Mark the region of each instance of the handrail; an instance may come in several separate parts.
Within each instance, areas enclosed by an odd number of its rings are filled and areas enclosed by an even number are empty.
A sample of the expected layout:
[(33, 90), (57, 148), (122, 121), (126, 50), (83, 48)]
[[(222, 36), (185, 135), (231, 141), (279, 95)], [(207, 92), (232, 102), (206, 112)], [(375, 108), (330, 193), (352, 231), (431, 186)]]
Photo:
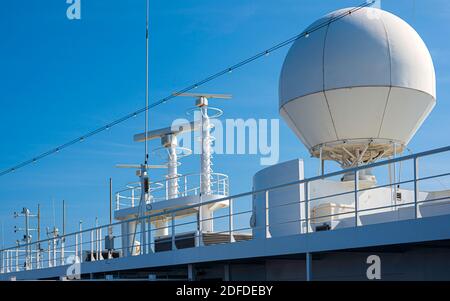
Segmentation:
[[(20, 259), (26, 251), (18, 248), (26, 248), (32, 246), (38, 246), (46, 242), (55, 248), (54, 242), (60, 240), (64, 240), (69, 237), (77, 239), (83, 235), (90, 232), (92, 236), (95, 232), (97, 236), (95, 243), (100, 245), (103, 243), (101, 235), (102, 229), (110, 227), (115, 227), (130, 222), (136, 222), (164, 215), (173, 215), (180, 211), (220, 202), (225, 201), (229, 201), (231, 206), (232, 201), (236, 199), (265, 192), (267, 197), (268, 191), (295, 185), (309, 184), (311, 182), (352, 172), (356, 175), (361, 170), (409, 160), (413, 160), (416, 165), (418, 158), (450, 151), (450, 146), (444, 147), (419, 153), (373, 163), (367, 165), (355, 167), (309, 178), (264, 188), (211, 200), (202, 201), (203, 195), (199, 194), (200, 204), (187, 205), (179, 208), (169, 209), (162, 212), (153, 213), (144, 217), (138, 217), (113, 223), (109, 225), (98, 226), (80, 231), (70, 233), (54, 238), (49, 238), (17, 246), (10, 247), (0, 250), (2, 256), (13, 252), (20, 253)], [(417, 208), (417, 204), (439, 200), (446, 200), (450, 197), (438, 197), (431, 200), (417, 200), (416, 194), (414, 201), (408, 203), (374, 207), (375, 208), (359, 208), (355, 207), (354, 211), (349, 211), (328, 215), (315, 216), (311, 217), (307, 211), (307, 217), (301, 220), (308, 222), (315, 219), (319, 219), (327, 217), (350, 215), (354, 214), (357, 218), (359, 213), (387, 208), (396, 208), (413, 205)], [(360, 189), (356, 184), (354, 189), (350, 189), (348, 192), (335, 194), (333, 195), (349, 194), (353, 193), (357, 194), (368, 190), (396, 185), (398, 183), (409, 183), (414, 182), (415, 186), (420, 181), (446, 176), (450, 175), (449, 172), (437, 174), (420, 178), (415, 172), (413, 180), (400, 181), (380, 186)], [(62, 246), (62, 253), (59, 245), (54, 251), (55, 254), (74, 253), (66, 248), (75, 246), (70, 244)], [(306, 195), (304, 200), (298, 200), (297, 203), (305, 203), (305, 205), (321, 197), (309, 199)], [(35, 259), (34, 255), (42, 253), (40, 250), (31, 250), (31, 260)], [(225, 181), (228, 189), (228, 176), (221, 174), (216, 175), (225, 177), (221, 181)], [(230, 209), (229, 217), (236, 216), (243, 213), (233, 213)], [(226, 218), (227, 215), (211, 218), (209, 219), (222, 218)], [(185, 175), (178, 177), (180, 178), (199, 174), (193, 174)], [(173, 225), (168, 227), (178, 227), (184, 224)], [(80, 247), (89, 243), (87, 242), (81, 242)], [(49, 261), (61, 260), (55, 258), (51, 259), (47, 259)], [(9, 261), (13, 262), (12, 258), (8, 258)], [(205, 221), (203, 218), (199, 223)], [(244, 213), (251, 213), (251, 210)], [(91, 237), (91, 246), (93, 242)], [(120, 237), (124, 235), (114, 236)], [(414, 190), (415, 194), (418, 191)], [(13, 259), (18, 260), (18, 257)], [(2, 272), (4, 268), (2, 265)], [(329, 195), (324, 197), (330, 197)], [(149, 230), (154, 231), (155, 229)]]
[[(450, 146), (449, 146), (439, 148), (414, 154), (411, 154), (395, 158), (372, 163), (367, 165), (354, 167), (313, 177), (268, 187), (237, 194), (234, 195), (202, 202), (202, 205), (207, 205), (232, 199), (236, 199), (247, 196), (262, 193), (266, 191), (278, 189), (298, 184), (304, 184), (304, 183), (331, 177), (347, 173), (375, 167), (385, 165), (391, 164), (396, 162), (408, 160), (445, 152), (450, 151)], [(184, 206), (179, 208), (169, 209), (163, 212), (153, 213), (149, 215), (145, 216), (146, 219), (165, 215), (192, 208), (198, 207), (197, 204)], [(105, 226), (99, 226), (59, 236), (62, 237), (72, 236), (77, 234), (99, 229)], [(20, 245), (23, 247), (52, 240), (52, 238), (33, 242), (30, 244), (26, 244)], [(136, 217), (126, 220), (126, 222), (135, 222), (143, 218)], [(125, 221), (121, 221), (110, 224), (109, 226), (116, 226), (120, 225)], [(13, 246), (13, 247), (6, 248), (0, 251), (17, 248)], [(203, 195), (199, 195), (201, 199)]]
[[(184, 179), (184, 184), (180, 184), (179, 194), (182, 196), (190, 195), (192, 192), (195, 195), (199, 194), (200, 190), (200, 181), (196, 182), (195, 186), (189, 187), (188, 180), (190, 178), (198, 179), (196, 177), (201, 175), (201, 173), (188, 173), (190, 174), (179, 175), (172, 178), (163, 178), (165, 179), (150, 182), (150, 186), (154, 185), (159, 186), (151, 191), (153, 201), (160, 201), (169, 199), (166, 190), (164, 196), (158, 196), (158, 193), (165, 191), (162, 189), (167, 188), (168, 181), (182, 179)], [(140, 200), (140, 182), (133, 182), (127, 184), (125, 189), (115, 192), (116, 198), (117, 208), (121, 208), (121, 204), (120, 200), (124, 200), (131, 201), (131, 207), (134, 207), (134, 201)], [(223, 195), (227, 196), (229, 192), (228, 175), (221, 173), (211, 173), (212, 178), (211, 183), (213, 194)], [(131, 195), (125, 195), (125, 191), (133, 194)], [(130, 207), (127, 202), (126, 208)], [(133, 195), (136, 190), (137, 195)]]

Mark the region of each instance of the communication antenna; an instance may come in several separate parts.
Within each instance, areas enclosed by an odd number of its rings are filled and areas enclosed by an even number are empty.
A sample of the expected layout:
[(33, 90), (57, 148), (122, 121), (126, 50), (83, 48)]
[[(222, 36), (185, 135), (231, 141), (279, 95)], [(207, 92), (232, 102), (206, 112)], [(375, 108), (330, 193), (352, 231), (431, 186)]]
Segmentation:
[[(145, 114), (145, 135), (147, 135), (148, 127), (148, 120), (149, 92), (149, 40), (149, 0), (146, 0), (146, 72), (145, 93), (145, 109), (146, 107)], [(148, 143), (146, 139), (145, 142), (145, 155), (144, 164), (147, 165), (148, 161)]]
[(186, 113), (190, 114), (195, 111), (200, 111), (200, 120), (199, 120), (201, 131), (202, 148), (201, 159), (201, 170), (200, 193), (203, 195), (207, 195), (211, 194), (211, 187), (212, 165), (211, 158), (212, 160), (212, 153), (211, 149), (214, 139), (211, 134), (211, 130), (213, 126), (210, 122), (210, 118), (217, 118), (223, 114), (223, 110), (209, 106), (209, 99), (231, 99), (233, 95), (225, 94), (193, 93), (174, 93), (173, 96), (191, 97), (196, 98), (195, 107)]
[(152, 153), (157, 153), (163, 150), (166, 152), (167, 157), (167, 161), (162, 165), (168, 169), (167, 176), (167, 185), (168, 197), (169, 199), (178, 197), (179, 192), (178, 189), (178, 179), (180, 175), (178, 173), (178, 166), (181, 164), (178, 160), (193, 153), (191, 150), (187, 148), (178, 146), (178, 142), (177, 135), (181, 133), (194, 131), (200, 129), (200, 123), (190, 122), (192, 123), (183, 124), (150, 131), (146, 133), (138, 134), (134, 136), (134, 142), (140, 142), (157, 139), (161, 139), (161, 147), (154, 149)]
[[(112, 183), (112, 179), (110, 176), (109, 181), (109, 223), (111, 227), (112, 221), (112, 193), (113, 195), (112, 188), (113, 190)], [(110, 226), (110, 231), (112, 230)]]
[(40, 227), (41, 217), (40, 204), (38, 204), (37, 211), (37, 240), (40, 241), (41, 237), (41, 225)]
[[(116, 167), (123, 168), (139, 168), (136, 174), (140, 177), (141, 187), (141, 194), (138, 212), (138, 217), (141, 217), (142, 213), (142, 207), (148, 202), (149, 198), (149, 194), (150, 186), (149, 179), (147, 169), (152, 168), (166, 168), (164, 167), (156, 166), (152, 166), (148, 165), (148, 142), (145, 138), (144, 149), (145, 156), (144, 159), (144, 163), (137, 166), (133, 164), (121, 164)], [(146, 74), (145, 85), (145, 119), (144, 134), (146, 138), (148, 129), (149, 90), (149, 0), (146, 0), (146, 58), (145, 62), (146, 66), (145, 69)], [(134, 248), (134, 236), (133, 239), (133, 244), (132, 248)]]
[(65, 235), (66, 229), (65, 230), (66, 226), (66, 204), (64, 199), (62, 202), (62, 208), (63, 206), (62, 211), (62, 235)]
[[(31, 244), (32, 238), (31, 231), (37, 231), (37, 229), (31, 228), (30, 225), (30, 219), (38, 217), (38, 215), (36, 215), (32, 214), (30, 210), (28, 208), (24, 207), (20, 213), (16, 212), (14, 212), (14, 218), (24, 217), (24, 228), (19, 227), (15, 226), (14, 231), (15, 233), (23, 231), (24, 233), (22, 240), (24, 242), (25, 246), (25, 269), (30, 269), (31, 267), (31, 253), (32, 255)], [(18, 241), (19, 245), (20, 241)]]
[(56, 226), (56, 218), (55, 209), (54, 198), (52, 198), (52, 210), (53, 224), (54, 229)]

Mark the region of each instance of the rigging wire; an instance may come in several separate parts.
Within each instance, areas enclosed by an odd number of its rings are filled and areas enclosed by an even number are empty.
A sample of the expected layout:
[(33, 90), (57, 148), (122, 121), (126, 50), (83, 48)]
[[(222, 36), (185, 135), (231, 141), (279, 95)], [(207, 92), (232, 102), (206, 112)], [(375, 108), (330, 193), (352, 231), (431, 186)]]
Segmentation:
[(142, 108), (121, 117), (115, 120), (110, 123), (98, 128), (79, 137), (40, 154), (33, 158), (22, 162), (10, 168), (0, 171), (0, 176), (12, 173), (19, 169), (36, 162), (46, 157), (56, 153), (75, 144), (111, 128), (112, 127), (128, 120), (138, 115), (153, 108), (175, 98), (181, 94), (190, 91), (244, 66), (256, 60), (282, 48), (290, 44), (303, 37), (308, 38), (310, 34), (335, 22), (363, 8), (371, 6), (376, 0), (368, 0), (359, 5), (337, 15), (315, 26), (269, 48), (224, 69), (180, 90)]

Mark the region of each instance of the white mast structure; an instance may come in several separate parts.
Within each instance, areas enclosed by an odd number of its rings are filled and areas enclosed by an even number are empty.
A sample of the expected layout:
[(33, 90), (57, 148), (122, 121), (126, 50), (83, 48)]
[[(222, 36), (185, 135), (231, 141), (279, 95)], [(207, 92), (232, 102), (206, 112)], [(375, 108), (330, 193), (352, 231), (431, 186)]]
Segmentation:
[[(194, 131), (200, 129), (200, 124), (195, 122), (185, 124), (172, 126), (147, 132), (147, 133), (138, 134), (134, 136), (134, 142), (142, 142), (159, 138), (161, 139), (162, 148), (166, 150), (167, 154), (167, 160), (166, 165), (160, 165), (167, 167), (167, 193), (168, 199), (179, 197), (179, 187), (178, 183), (179, 173), (178, 175), (179, 158), (186, 156), (191, 154), (191, 150), (178, 146), (178, 141), (177, 136), (181, 133)], [(159, 150), (158, 148), (153, 151)]]
[[(159, 129), (136, 135), (134, 137), (134, 142), (144, 142), (160, 138), (162, 147), (167, 153), (167, 161), (165, 164), (157, 166), (163, 168), (167, 168), (166, 182), (167, 192), (166, 199), (171, 199), (178, 198), (180, 194), (178, 181), (180, 176), (178, 172), (179, 158), (192, 154), (190, 149), (184, 148), (178, 146), (178, 142), (177, 135), (181, 133), (197, 130), (200, 127), (194, 121), (189, 124), (186, 124)], [(168, 235), (167, 219), (163, 220), (159, 220), (151, 221), (156, 229), (155, 231), (155, 236), (158, 237)], [(154, 151), (160, 150), (162, 148), (159, 148)]]
[[(212, 156), (212, 145), (213, 139), (211, 133), (212, 126), (209, 119), (213, 117), (218, 117), (222, 115), (222, 111), (216, 108), (210, 107), (208, 99), (230, 99), (233, 97), (228, 94), (218, 94), (196, 93), (181, 93), (176, 96), (192, 97), (196, 98), (195, 106), (199, 108), (200, 114), (201, 136), (202, 149), (201, 156), (201, 172), (200, 191), (202, 195), (207, 195), (211, 194), (211, 186), (212, 164), (211, 160)], [(215, 112), (214, 116), (209, 116), (209, 110), (213, 111)]]
[[(201, 142), (202, 146), (201, 159), (200, 191), (200, 197), (211, 195), (212, 191), (211, 185), (212, 171), (212, 146), (213, 138), (211, 134), (212, 125), (210, 122), (210, 118), (216, 118), (222, 115), (222, 110), (215, 108), (209, 106), (209, 99), (231, 99), (232, 95), (225, 94), (189, 93), (181, 93), (175, 95), (186, 97), (192, 97), (196, 98), (195, 106), (200, 110), (200, 118), (199, 122), (201, 126)], [(200, 232), (213, 232), (213, 212), (209, 206), (201, 206), (198, 217), (200, 221)], [(210, 116), (209, 112), (210, 110), (216, 113)]]
[(27, 270), (32, 268), (31, 264), (32, 262), (32, 251), (31, 247), (32, 237), (31, 232), (34, 231), (38, 231), (38, 229), (31, 228), (30, 225), (30, 218), (38, 218), (39, 216), (40, 215), (32, 214), (31, 212), (28, 208), (24, 207), (21, 213), (14, 212), (14, 218), (23, 217), (24, 217), (24, 228), (22, 228), (15, 226), (14, 228), (14, 232), (16, 233), (23, 230), (24, 234), (22, 240), (24, 242), (25, 246), (25, 269), (28, 269)]

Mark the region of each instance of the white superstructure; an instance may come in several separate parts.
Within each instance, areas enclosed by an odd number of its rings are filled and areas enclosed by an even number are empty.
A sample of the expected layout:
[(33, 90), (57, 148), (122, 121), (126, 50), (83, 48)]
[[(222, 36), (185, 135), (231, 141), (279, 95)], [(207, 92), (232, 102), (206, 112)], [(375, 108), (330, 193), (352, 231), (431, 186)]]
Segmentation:
[[(368, 7), (335, 11), (314, 22), (292, 46), (284, 62), (279, 83), (279, 107), (281, 115), (312, 154), (322, 160), (322, 169), (317, 176), (306, 178), (303, 159), (296, 159), (266, 167), (254, 174), (252, 190), (230, 196), (228, 176), (212, 171), (213, 124), (210, 119), (221, 115), (222, 111), (208, 106), (208, 99), (232, 97), (228, 95), (179, 93), (175, 96), (196, 97), (195, 110), (200, 117), (192, 122), (142, 133), (134, 136), (135, 143), (160, 138), (164, 162), (158, 165), (141, 164), (120, 166), (137, 169), (139, 180), (116, 193), (115, 223), (61, 235), (56, 232), (49, 239), (0, 250), (0, 279), (65, 279), (72, 276), (87, 279), (186, 279), (261, 280), (366, 279), (367, 255), (383, 256), (383, 279), (450, 279), (450, 189), (428, 184), (450, 177), (449, 168), (444, 165), (449, 161), (450, 146), (419, 153), (399, 156), (434, 106), (436, 99), (434, 67), (428, 50), (421, 38), (408, 24), (390, 13)], [(199, 130), (202, 149), (198, 173), (186, 173), (179, 160), (192, 152), (177, 144), (177, 134)], [(422, 163), (437, 158), (443, 163), (443, 169), (431, 173), (422, 168)], [(323, 159), (339, 162), (344, 169), (324, 174)], [(151, 178), (150, 168), (167, 168), (165, 179), (157, 180)], [(337, 19), (348, 11), (354, 12)], [(68, 263), (69, 256), (75, 260)]]

